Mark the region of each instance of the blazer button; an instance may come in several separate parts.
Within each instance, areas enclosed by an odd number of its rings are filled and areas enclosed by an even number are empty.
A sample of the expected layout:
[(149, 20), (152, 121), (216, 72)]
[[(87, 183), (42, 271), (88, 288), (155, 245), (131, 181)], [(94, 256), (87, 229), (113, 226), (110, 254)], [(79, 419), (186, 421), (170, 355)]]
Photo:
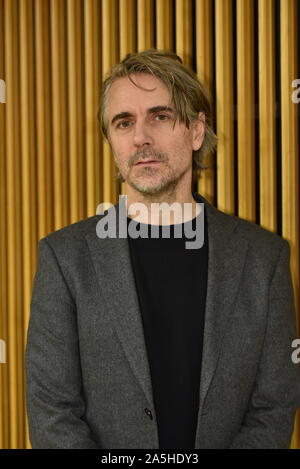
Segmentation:
[(152, 421), (153, 419), (152, 412), (147, 408), (144, 409), (145, 412)]

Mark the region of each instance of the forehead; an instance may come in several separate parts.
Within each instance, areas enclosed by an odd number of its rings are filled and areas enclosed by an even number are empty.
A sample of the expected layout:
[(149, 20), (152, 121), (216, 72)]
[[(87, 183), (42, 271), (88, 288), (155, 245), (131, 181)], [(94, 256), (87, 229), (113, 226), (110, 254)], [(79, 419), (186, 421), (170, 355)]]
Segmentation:
[[(108, 93), (107, 100), (107, 109), (109, 115), (122, 107), (122, 111), (127, 111), (134, 108), (138, 105), (146, 108), (152, 105), (166, 105), (170, 104), (171, 99), (169, 91), (166, 85), (158, 78), (149, 74), (141, 73), (131, 75), (132, 80), (138, 85), (152, 91), (146, 91), (134, 85), (128, 77), (120, 77), (113, 83)], [(124, 106), (128, 107), (125, 110)]]

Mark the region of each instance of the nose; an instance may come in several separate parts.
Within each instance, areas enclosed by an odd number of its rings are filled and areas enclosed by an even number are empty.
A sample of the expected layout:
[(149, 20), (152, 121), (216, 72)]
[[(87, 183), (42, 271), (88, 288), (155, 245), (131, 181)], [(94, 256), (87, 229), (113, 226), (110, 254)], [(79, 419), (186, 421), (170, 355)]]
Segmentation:
[(140, 121), (135, 123), (134, 133), (133, 137), (134, 141), (134, 145), (138, 147), (145, 145), (152, 145), (153, 143), (153, 138), (151, 135), (151, 130), (147, 124), (148, 123), (142, 122)]

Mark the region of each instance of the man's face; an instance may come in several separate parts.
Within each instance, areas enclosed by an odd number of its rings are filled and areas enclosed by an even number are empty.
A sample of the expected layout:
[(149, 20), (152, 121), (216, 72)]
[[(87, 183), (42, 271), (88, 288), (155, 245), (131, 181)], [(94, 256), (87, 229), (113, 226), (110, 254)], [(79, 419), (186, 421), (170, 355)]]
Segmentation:
[(107, 100), (108, 134), (116, 164), (124, 180), (134, 189), (144, 194), (160, 194), (172, 186), (176, 187), (180, 181), (191, 186), (192, 170), (192, 151), (199, 149), (202, 143), (204, 134), (204, 124), (200, 123), (196, 126), (191, 125), (189, 129), (177, 120), (174, 129), (175, 115), (175, 109), (170, 100), (170, 94), (165, 84), (159, 79), (149, 74), (140, 73), (131, 75), (134, 82), (153, 91), (145, 91), (137, 87), (126, 77), (119, 78), (112, 84)]

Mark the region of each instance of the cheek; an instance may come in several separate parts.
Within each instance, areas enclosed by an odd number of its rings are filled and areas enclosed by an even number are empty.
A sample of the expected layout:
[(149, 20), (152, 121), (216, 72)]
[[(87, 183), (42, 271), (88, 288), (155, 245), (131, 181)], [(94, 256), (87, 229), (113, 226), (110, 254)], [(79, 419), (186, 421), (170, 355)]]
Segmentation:
[(182, 162), (182, 164), (183, 164), (192, 158), (192, 150), (193, 150), (191, 142), (185, 135), (182, 135), (182, 136), (173, 141), (172, 147), (172, 151), (173, 155), (177, 158), (175, 159)]
[(183, 137), (184, 144), (187, 150), (192, 151), (193, 149), (192, 133), (190, 132), (186, 132)]
[(111, 145), (112, 151), (115, 157), (118, 161), (123, 162), (127, 159), (128, 159), (128, 152), (126, 149), (126, 145), (125, 147), (124, 142), (120, 142), (120, 140), (117, 145)]

